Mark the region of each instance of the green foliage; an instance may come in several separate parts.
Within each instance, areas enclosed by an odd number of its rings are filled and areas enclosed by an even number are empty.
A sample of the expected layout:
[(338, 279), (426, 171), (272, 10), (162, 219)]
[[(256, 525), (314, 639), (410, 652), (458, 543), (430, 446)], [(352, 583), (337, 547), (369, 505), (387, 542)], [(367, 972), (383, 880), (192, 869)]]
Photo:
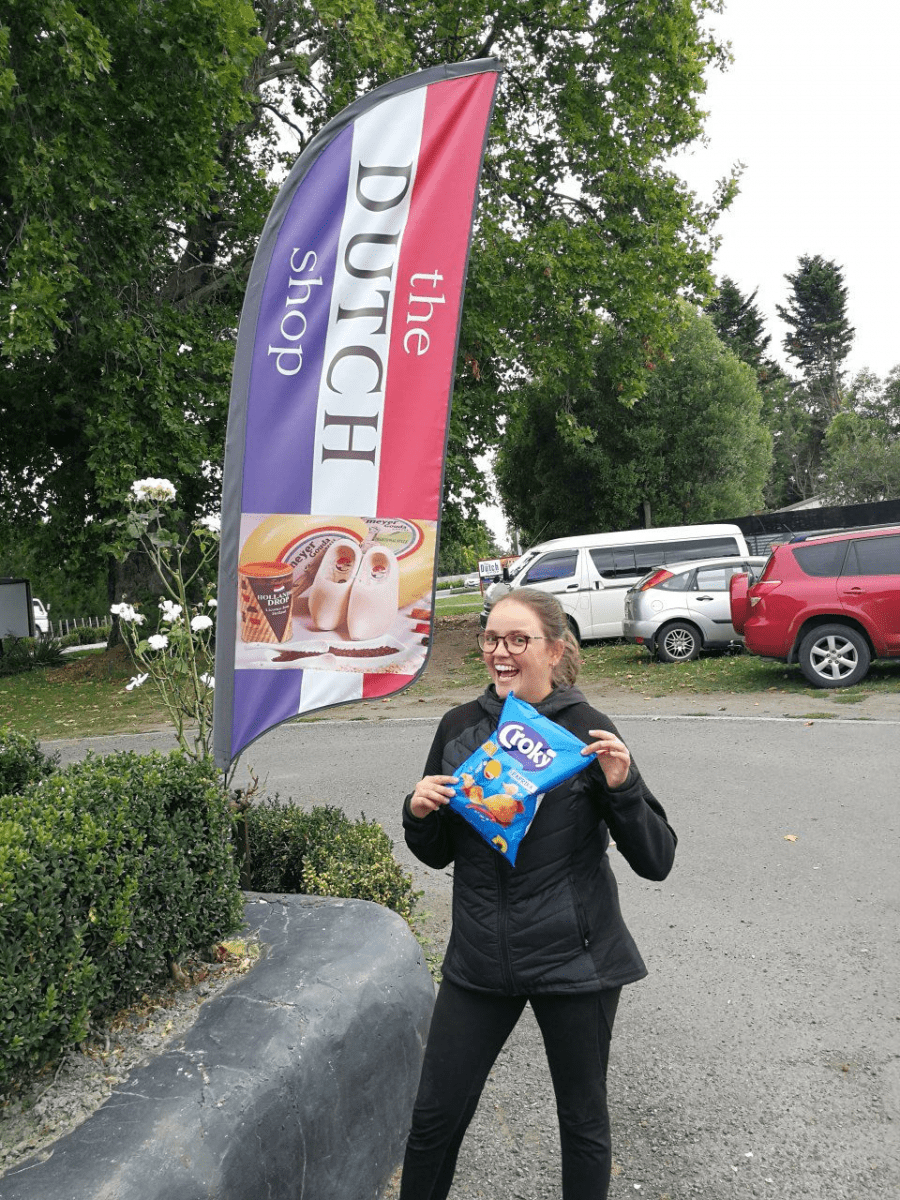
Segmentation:
[(213, 769), (181, 756), (118, 754), (102, 758), (91, 757), (28, 786), (22, 794), (0, 796), (0, 1085), (58, 1056), (66, 1047), (84, 1038), (92, 1016), (130, 1002), (166, 971), (168, 962), (213, 941), (238, 927), (243, 911), (231, 846), (229, 815)]
[(59, 759), (58, 752), (50, 756), (44, 754), (36, 738), (13, 731), (9, 726), (0, 727), (0, 794), (18, 794), (31, 784), (37, 783), (51, 774), (56, 769)]
[(494, 557), (498, 552), (491, 532), (483, 520), (477, 517), (466, 518), (455, 512), (447, 514), (441, 525), (440, 543), (437, 572), (441, 576), (459, 573), (465, 574), (477, 571), (479, 560)]
[(4, 521), (3, 503), (0, 503), (0, 576), (24, 578), (30, 580), (32, 595), (40, 598), (48, 608), (52, 619), (99, 617), (108, 611), (106, 570), (103, 562), (94, 558), (86, 580), (76, 571), (70, 570), (68, 560), (64, 569), (60, 569), (59, 552), (47, 527), (40, 522), (28, 524), (18, 520), (13, 522)]
[(630, 408), (623, 408), (606, 356), (606, 340), (600, 343), (590, 375), (547, 378), (521, 392), (497, 461), (497, 477), (507, 510), (529, 543), (561, 535), (637, 527), (647, 504), (654, 525), (678, 525), (732, 517), (759, 507), (770, 461), (771, 441), (761, 419), (761, 399), (751, 370), (720, 342), (710, 320), (684, 303), (674, 328), (675, 342), (671, 357), (647, 365), (648, 382), (644, 398)]
[(67, 633), (60, 636), (58, 640), (63, 647), (82, 646), (106, 642), (110, 636), (111, 628), (111, 623), (96, 625), (79, 626)]
[(7, 640), (4, 644), (4, 650), (0, 658), (0, 676), (14, 675), (42, 667), (59, 666), (64, 662), (63, 653), (63, 643), (60, 639), (48, 638), (24, 638), (13, 641)]
[(819, 255), (812, 257), (803, 254), (799, 260), (797, 272), (784, 275), (792, 289), (786, 306), (776, 305), (777, 314), (790, 328), (783, 341), (784, 350), (803, 372), (811, 407), (832, 414), (840, 408), (843, 400), (843, 363), (852, 345), (854, 331), (846, 316), (847, 292), (841, 267)]
[(821, 479), (821, 491), (831, 502), (841, 504), (863, 503), (900, 497), (900, 367), (895, 367), (883, 383), (869, 372), (861, 372), (850, 385), (847, 408), (835, 416), (825, 432)]
[(387, 907), (412, 922), (416, 896), (411, 878), (394, 859), (391, 841), (379, 825), (362, 817), (352, 822), (338, 807), (318, 806), (309, 811), (279, 803), (276, 796), (247, 810), (250, 850), (248, 887), (265, 892), (292, 892), (369, 900)]
[[(496, 106), (468, 277), (446, 472), (447, 508), (469, 518), (487, 497), (485, 481), (471, 472), (472, 457), (497, 444), (511, 383), (590, 365), (600, 313), (616, 332), (607, 349), (608, 372), (622, 400), (642, 394), (647, 356), (660, 357), (671, 341), (672, 298), (707, 294), (715, 218), (734, 195), (733, 179), (709, 202), (699, 202), (668, 166), (672, 156), (702, 135), (704, 72), (723, 65), (727, 54), (705, 27), (712, 0), (610, 2), (581, 0), (429, 0), (411, 7), (388, 0), (319, 0), (297, 5), (267, 0), (172, 0), (164, 4), (15, 0), (0, 23), (0, 353), (9, 365), (0, 375), (0, 506), (10, 523), (28, 519), (46, 563), (66, 562), (66, 575), (96, 584), (106, 518), (116, 515), (130, 480), (145, 473), (174, 480), (188, 521), (207, 510), (218, 485), (234, 339), (250, 260), (273, 197), (272, 170), (284, 165), (283, 134), (291, 132), (298, 152), (334, 113), (368, 88), (418, 68), (495, 54), (507, 63)], [(34, 396), (41, 397), (41, 420), (34, 422)]]

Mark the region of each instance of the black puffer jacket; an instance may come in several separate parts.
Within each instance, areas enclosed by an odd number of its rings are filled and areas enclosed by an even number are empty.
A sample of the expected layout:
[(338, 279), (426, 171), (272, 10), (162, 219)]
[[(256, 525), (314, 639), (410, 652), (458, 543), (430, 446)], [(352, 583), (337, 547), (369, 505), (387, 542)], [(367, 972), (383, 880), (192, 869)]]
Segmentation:
[[(478, 991), (508, 994), (592, 992), (643, 978), (647, 970), (620, 913), (617, 887), (607, 852), (611, 832), (618, 849), (638, 875), (655, 880), (664, 879), (671, 868), (677, 839), (659, 802), (652, 796), (634, 764), (624, 785), (610, 790), (596, 760), (580, 774), (547, 793), (519, 849), (514, 868), (457, 814), (446, 807), (419, 820), (411, 813), (407, 796), (403, 816), (407, 845), (422, 862), (438, 870), (454, 862), (453, 925), (442, 973), (453, 983)], [(451, 774), (496, 728), (503, 704), (492, 686), (476, 700), (449, 711), (440, 722), (423, 774)], [(536, 709), (587, 742), (589, 729), (616, 730), (608, 718), (591, 707), (577, 688), (555, 689)]]

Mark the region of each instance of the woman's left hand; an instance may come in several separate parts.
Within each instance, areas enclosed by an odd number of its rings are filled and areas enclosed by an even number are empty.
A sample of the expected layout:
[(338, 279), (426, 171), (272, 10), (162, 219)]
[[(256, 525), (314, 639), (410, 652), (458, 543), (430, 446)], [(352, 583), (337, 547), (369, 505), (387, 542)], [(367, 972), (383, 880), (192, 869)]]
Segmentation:
[(603, 771), (608, 787), (613, 788), (621, 786), (628, 777), (631, 764), (630, 753), (622, 741), (613, 733), (603, 730), (589, 730), (589, 735), (596, 739), (586, 746), (582, 752), (583, 755), (596, 754), (598, 763)]

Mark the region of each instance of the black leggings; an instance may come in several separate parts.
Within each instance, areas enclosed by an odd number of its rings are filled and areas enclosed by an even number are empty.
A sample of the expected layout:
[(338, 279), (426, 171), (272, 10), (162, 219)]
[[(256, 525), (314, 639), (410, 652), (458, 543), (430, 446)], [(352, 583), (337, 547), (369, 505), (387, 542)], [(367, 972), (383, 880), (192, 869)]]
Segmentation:
[(606, 1077), (610, 1040), (620, 989), (577, 995), (508, 996), (477, 993), (443, 981), (436, 1000), (403, 1168), (399, 1200), (445, 1200), (450, 1190), (459, 1149), (492, 1066), (529, 999), (541, 1031), (556, 1097), (561, 1139), (563, 1200), (606, 1200), (611, 1168), (611, 1144), (606, 1095)]

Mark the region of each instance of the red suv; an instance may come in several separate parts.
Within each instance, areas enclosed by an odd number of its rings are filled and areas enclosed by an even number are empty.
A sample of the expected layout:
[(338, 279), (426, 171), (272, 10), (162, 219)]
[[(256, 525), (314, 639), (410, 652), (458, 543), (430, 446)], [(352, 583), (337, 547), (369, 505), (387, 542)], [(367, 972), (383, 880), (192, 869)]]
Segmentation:
[(815, 686), (826, 688), (850, 686), (864, 678), (873, 657), (900, 657), (900, 529), (878, 529), (825, 536), (774, 547), (759, 580), (749, 587), (746, 574), (732, 576), (730, 588), (732, 624), (752, 653), (799, 664), (806, 678)]

